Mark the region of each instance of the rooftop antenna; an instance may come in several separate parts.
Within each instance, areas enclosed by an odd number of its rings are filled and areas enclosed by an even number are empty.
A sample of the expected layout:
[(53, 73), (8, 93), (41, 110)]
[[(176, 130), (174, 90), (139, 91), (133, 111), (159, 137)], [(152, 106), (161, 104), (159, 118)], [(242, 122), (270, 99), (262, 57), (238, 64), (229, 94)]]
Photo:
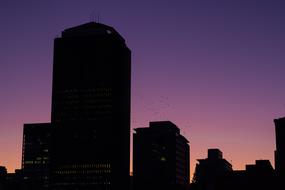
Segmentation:
[(89, 20), (91, 22), (95, 22), (99, 23), (100, 21), (100, 13), (96, 13), (96, 11), (94, 10), (90, 13)]
[(100, 13), (98, 13), (97, 18), (97, 23), (100, 23)]
[(89, 16), (89, 22), (94, 22), (94, 11), (92, 11)]

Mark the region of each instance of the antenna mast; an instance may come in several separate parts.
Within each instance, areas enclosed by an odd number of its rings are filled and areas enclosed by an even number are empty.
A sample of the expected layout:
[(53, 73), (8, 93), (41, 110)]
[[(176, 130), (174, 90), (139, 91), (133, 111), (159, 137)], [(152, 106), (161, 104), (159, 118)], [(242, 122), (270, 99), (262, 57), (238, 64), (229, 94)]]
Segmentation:
[(100, 13), (98, 12), (97, 14), (95, 10), (94, 10), (90, 13), (89, 20), (91, 22), (95, 22), (100, 23)]
[(100, 12), (98, 12), (97, 19), (97, 23), (100, 23)]

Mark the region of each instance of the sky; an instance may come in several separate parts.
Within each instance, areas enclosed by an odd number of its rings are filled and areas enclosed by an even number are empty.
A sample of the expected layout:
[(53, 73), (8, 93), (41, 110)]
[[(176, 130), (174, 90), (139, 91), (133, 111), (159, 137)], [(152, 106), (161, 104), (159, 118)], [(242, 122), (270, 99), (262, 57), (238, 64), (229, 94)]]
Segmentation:
[(224, 153), (224, 157), (233, 164), (234, 169), (244, 169), (246, 164), (253, 164), (256, 159), (269, 159), (274, 166), (275, 135), (273, 119), (285, 116), (285, 89), (284, 85), (285, 37), (285, 4), (284, 0), (139, 0), (24, 0), (0, 0), (0, 7), (0, 165), (6, 166), (10, 172), (20, 167), (23, 127), (23, 123), (49, 122), (51, 109), (51, 92), (53, 49), (53, 41), (64, 29), (95, 20), (114, 27), (126, 40), (127, 45), (132, 51), (132, 99), (131, 128), (147, 127), (149, 121), (170, 120), (180, 128), (182, 133), (190, 142), (191, 173), (193, 174), (197, 160), (206, 157), (208, 148), (220, 148)]

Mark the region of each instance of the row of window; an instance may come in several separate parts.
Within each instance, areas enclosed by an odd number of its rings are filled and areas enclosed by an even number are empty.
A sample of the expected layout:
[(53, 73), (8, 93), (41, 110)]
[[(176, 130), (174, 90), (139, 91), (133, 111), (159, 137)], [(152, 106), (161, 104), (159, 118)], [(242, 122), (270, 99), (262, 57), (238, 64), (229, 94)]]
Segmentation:
[(63, 169), (67, 169), (71, 168), (75, 169), (86, 168), (105, 168), (109, 169), (111, 168), (111, 164), (76, 164), (74, 165), (68, 165), (60, 167)]
[(111, 173), (111, 170), (70, 170), (66, 171), (57, 171), (54, 173), (62, 175), (71, 174), (100, 174), (107, 173)]
[(77, 185), (81, 185), (79, 186), (86, 185), (109, 185), (112, 183), (108, 182), (96, 182), (82, 183), (75, 183), (69, 182), (71, 183), (56, 183), (56, 185), (60, 186), (64, 186)]
[(23, 163), (27, 165), (38, 164), (45, 164), (49, 162), (42, 160), (40, 161), (26, 161)]

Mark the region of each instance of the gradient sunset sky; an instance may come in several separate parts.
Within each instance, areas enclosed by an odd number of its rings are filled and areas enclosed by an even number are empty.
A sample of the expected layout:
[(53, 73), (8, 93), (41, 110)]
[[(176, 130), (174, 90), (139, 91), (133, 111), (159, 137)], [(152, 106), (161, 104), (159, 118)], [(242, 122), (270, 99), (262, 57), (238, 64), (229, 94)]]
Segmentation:
[(252, 164), (257, 159), (269, 159), (274, 166), (275, 137), (273, 119), (285, 116), (285, 0), (137, 0), (0, 0), (0, 165), (6, 166), (10, 172), (20, 167), (23, 123), (50, 122), (53, 48), (53, 41), (64, 29), (85, 23), (100, 15), (100, 22), (114, 27), (126, 40), (127, 45), (132, 51), (132, 128), (147, 127), (149, 121), (169, 120), (175, 123), (190, 142), (191, 152), (191, 173), (193, 173), (197, 158), (206, 158), (207, 148), (220, 148), (224, 153), (225, 158), (232, 163), (235, 169), (244, 169), (245, 164)]

